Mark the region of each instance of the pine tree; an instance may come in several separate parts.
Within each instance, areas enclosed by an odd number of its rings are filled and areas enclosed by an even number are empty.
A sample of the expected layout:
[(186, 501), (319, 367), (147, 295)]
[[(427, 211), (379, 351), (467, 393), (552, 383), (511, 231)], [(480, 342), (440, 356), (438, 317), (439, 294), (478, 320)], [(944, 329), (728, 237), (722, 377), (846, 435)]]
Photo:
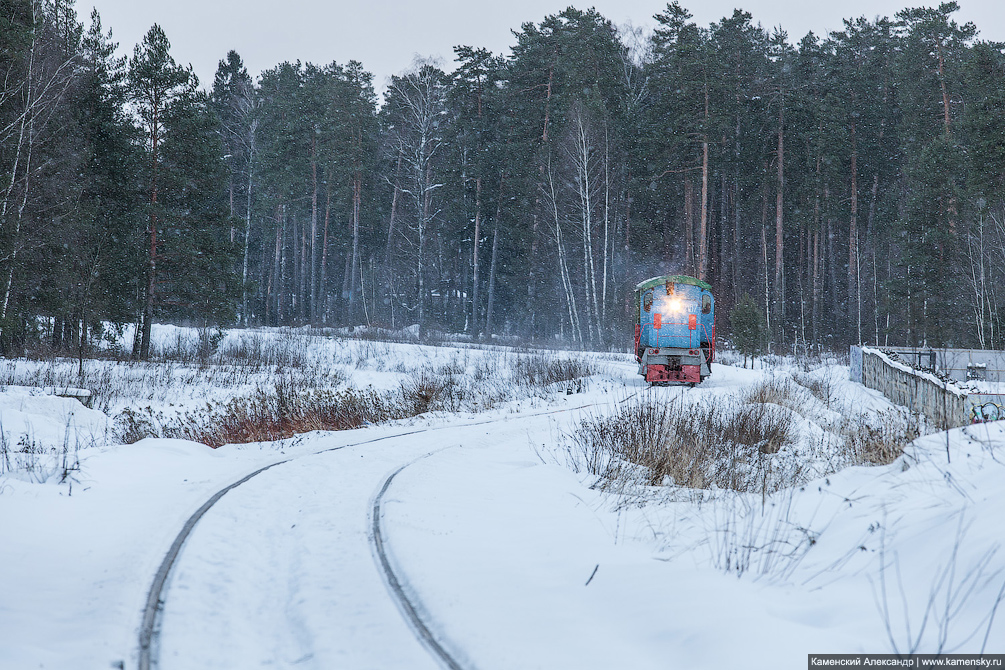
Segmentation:
[(136, 47), (130, 61), (128, 78), (130, 99), (136, 106), (146, 135), (147, 165), (146, 169), (148, 218), (146, 237), (147, 241), (146, 270), (142, 288), (143, 306), (133, 347), (133, 356), (144, 360), (150, 357), (150, 339), (158, 288), (159, 235), (162, 224), (160, 196), (161, 146), (166, 130), (165, 124), (171, 106), (184, 97), (193, 95), (197, 81), (191, 70), (178, 65), (170, 54), (170, 43), (159, 25), (154, 24)]
[(753, 358), (763, 352), (765, 340), (768, 335), (766, 320), (763, 312), (756, 302), (750, 295), (745, 293), (729, 313), (733, 337), (733, 343), (744, 357), (744, 368), (746, 364), (746, 359), (749, 355), (753, 368)]
[(957, 2), (944, 2), (936, 9), (906, 9), (897, 15), (904, 42), (899, 65), (901, 103), (904, 110), (904, 135), (908, 140), (904, 172), (907, 183), (907, 195), (903, 206), (902, 225), (906, 240), (903, 261), (907, 269), (900, 286), (901, 296), (907, 299), (908, 340), (913, 344), (942, 346), (952, 343), (960, 316), (954, 302), (961, 289), (955, 269), (961, 262), (961, 197), (964, 150), (959, 141), (954, 101), (960, 101), (962, 92), (962, 67), (967, 49), (977, 29), (971, 24), (959, 25), (949, 17), (959, 9)]
[(202, 325), (228, 323), (233, 321), (240, 294), (239, 252), (241, 245), (230, 237), (233, 221), (229, 214), (228, 184), (230, 172), (224, 160), (224, 146), (219, 132), (219, 119), (212, 110), (208, 95), (200, 91), (190, 91), (175, 99), (166, 109), (160, 168), (160, 220), (158, 283), (159, 314), (175, 319), (193, 321)]
[[(249, 321), (249, 272), (252, 214), (252, 201), (255, 185), (255, 175), (258, 119), (256, 113), (259, 101), (253, 82), (237, 52), (232, 50), (227, 53), (226, 59), (219, 62), (210, 98), (212, 108), (220, 120), (219, 132), (225, 148), (227, 165), (230, 169), (228, 196), (231, 221), (243, 220), (241, 279), (241, 301), (240, 316), (242, 324), (247, 326)], [(233, 244), (236, 236), (233, 227), (229, 238)]]
[(114, 56), (116, 45), (104, 31), (96, 9), (92, 12), (90, 28), (82, 38), (80, 80), (72, 96), (79, 142), (76, 149), (79, 195), (63, 235), (65, 244), (59, 246), (59, 266), (68, 272), (68, 285), (63, 295), (64, 301), (53, 328), (53, 346), (71, 344), (60, 331), (62, 325), (73, 334), (81, 351), (86, 344), (88, 329), (100, 330), (105, 322), (121, 324), (131, 321), (137, 307), (133, 301), (139, 287), (137, 279), (142, 273), (141, 209), (139, 199), (143, 187), (138, 178), (142, 167), (141, 156), (137, 148), (138, 132), (125, 111), (126, 89), (126, 59)]

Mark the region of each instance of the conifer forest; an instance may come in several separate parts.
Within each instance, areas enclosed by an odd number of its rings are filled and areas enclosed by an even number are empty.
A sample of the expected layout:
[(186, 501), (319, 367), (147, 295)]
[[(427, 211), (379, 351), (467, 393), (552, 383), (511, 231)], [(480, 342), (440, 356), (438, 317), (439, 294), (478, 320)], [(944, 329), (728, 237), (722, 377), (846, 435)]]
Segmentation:
[(514, 27), (510, 53), (457, 45), (452, 63), (416, 60), (381, 88), (361, 62), (279, 63), (254, 77), (225, 43), (214, 81), (204, 82), (172, 56), (169, 36), (157, 25), (123, 58), (97, 13), (79, 18), (71, 0), (0, 0), (0, 347), (7, 356), (39, 346), (75, 352), (92, 346), (108, 329), (135, 323), (134, 357), (148, 358), (154, 321), (204, 326), (418, 326), (420, 337), (440, 330), (480, 338), (510, 336), (594, 349), (630, 347), (634, 285), (654, 275), (689, 274), (713, 285), (720, 336), (729, 337), (731, 307), (752, 302), (762, 312), (774, 350), (840, 349), (851, 343), (1002, 348), (1005, 340), (1005, 191), (1005, 44), (983, 41), (976, 25), (956, 21), (957, 2), (903, 10), (887, 18), (849, 18), (825, 35), (794, 36), (761, 27), (756, 17), (740, 10), (709, 25), (698, 25), (682, 3), (671, 2), (655, 15), (652, 32), (616, 26), (596, 11), (572, 8)]

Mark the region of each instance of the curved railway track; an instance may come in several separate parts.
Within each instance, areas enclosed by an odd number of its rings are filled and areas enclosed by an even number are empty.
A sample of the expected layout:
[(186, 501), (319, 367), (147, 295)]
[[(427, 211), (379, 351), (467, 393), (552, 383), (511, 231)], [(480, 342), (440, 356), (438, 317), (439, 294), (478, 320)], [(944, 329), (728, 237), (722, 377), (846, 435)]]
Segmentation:
[[(297, 457), (291, 457), (270, 464), (260, 468), (220, 490), (211, 497), (194, 513), (189, 517), (176, 537), (157, 570), (147, 598), (139, 634), (138, 647), (139, 651), (138, 666), (139, 670), (151, 670), (157, 659), (156, 632), (160, 614), (164, 606), (163, 592), (168, 579), (186, 541), (198, 522), (225, 494), (275, 466), (288, 463)], [(427, 428), (357, 442), (319, 451), (313, 453), (324, 453), (385, 440), (393, 439), (428, 431)]]
[[(156, 666), (159, 652), (158, 627), (165, 600), (164, 590), (185, 543), (200, 520), (227, 493), (272, 468), (288, 463), (300, 457), (295, 456), (266, 465), (219, 490), (188, 518), (164, 557), (153, 579), (146, 601), (138, 638), (138, 670), (149, 670)], [(374, 499), (369, 531), (376, 560), (381, 569), (383, 578), (404, 617), (416, 636), (440, 663), (451, 670), (464, 670), (465, 666), (461, 665), (431, 631), (420, 615), (421, 607), (409, 599), (386, 554), (386, 539), (380, 524), (382, 499), (395, 477), (405, 468), (430, 454), (401, 466), (385, 479)], [(315, 455), (373, 443), (401, 438), (421, 433), (460, 427), (456, 424), (414, 430), (360, 441), (310, 453)], [(580, 410), (595, 406), (597, 402), (583, 405), (527, 414), (520, 419)], [(508, 416), (462, 424), (463, 428), (511, 420), (516, 417)], [(636, 395), (637, 391), (618, 402), (623, 402)]]

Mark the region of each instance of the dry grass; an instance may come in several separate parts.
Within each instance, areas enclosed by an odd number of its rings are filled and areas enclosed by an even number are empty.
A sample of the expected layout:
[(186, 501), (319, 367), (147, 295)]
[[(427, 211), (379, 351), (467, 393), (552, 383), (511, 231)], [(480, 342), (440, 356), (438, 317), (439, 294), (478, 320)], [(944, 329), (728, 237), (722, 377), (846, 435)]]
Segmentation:
[[(851, 465), (886, 465), (897, 459), (903, 453), (905, 446), (921, 435), (921, 428), (916, 417), (903, 410), (893, 409), (881, 412), (865, 412), (849, 407), (840, 399), (834, 368), (814, 373), (795, 373), (792, 378), (784, 376), (772, 378), (751, 387), (744, 396), (748, 402), (772, 403), (786, 407), (810, 420), (820, 423), (836, 437), (841, 446), (834, 455), (834, 468)], [(834, 412), (840, 412), (840, 419), (833, 419)], [(820, 402), (814, 410), (814, 399)], [(831, 412), (821, 412), (820, 407)]]
[(845, 419), (840, 426), (841, 433), (845, 440), (845, 447), (853, 465), (889, 465), (903, 454), (905, 447), (921, 435), (921, 427), (916, 417), (905, 411), (880, 412), (872, 422), (866, 422), (861, 419)]
[(124, 410), (117, 419), (119, 431), (125, 442), (131, 443), (147, 437), (174, 437), (200, 442), (214, 448), (227, 444), (273, 441), (316, 430), (347, 430), (373, 423), (406, 417), (408, 413), (395, 397), (370, 390), (343, 389), (339, 391), (325, 390), (297, 390), (287, 382), (281, 381), (272, 389), (259, 391), (249, 397), (234, 399), (227, 403), (168, 418), (151, 410)]
[(712, 564), (722, 571), (740, 576), (749, 573), (764, 576), (787, 578), (817, 541), (817, 533), (795, 522), (791, 517), (795, 488), (790, 488), (771, 499), (758, 501), (738, 494), (711, 501), (713, 524), (709, 530), (708, 543)]
[(815, 397), (823, 403), (826, 408), (830, 409), (837, 401), (837, 380), (835, 379), (833, 370), (829, 370), (822, 374), (798, 373), (794, 374), (794, 381), (805, 388)]
[[(584, 356), (545, 355), (541, 353), (463, 350), (446, 353), (422, 347), (403, 353), (398, 345), (381, 338), (358, 340), (335, 336), (333, 331), (302, 328), (232, 331), (229, 336), (217, 329), (176, 329), (155, 342), (150, 361), (131, 361), (125, 351), (108, 351), (79, 363), (69, 358), (27, 359), (0, 362), (0, 386), (77, 387), (91, 389), (95, 409), (116, 417), (117, 435), (129, 443), (147, 437), (181, 437), (211, 445), (279, 439), (310, 430), (339, 430), (436, 411), (485, 411), (506, 402), (555, 393), (554, 384), (570, 383), (597, 372), (597, 367)], [(352, 369), (392, 370), (403, 377), (396, 389), (380, 391), (347, 388)]]
[(610, 416), (585, 420), (567, 437), (574, 452), (582, 455), (589, 471), (611, 482), (630, 476), (641, 467), (648, 485), (671, 485), (695, 489), (721, 488), (744, 492), (774, 491), (786, 484), (784, 471), (773, 467), (771, 455), (790, 442), (794, 435), (792, 414), (783, 408), (763, 403), (745, 403), (735, 400), (693, 404), (677, 399), (668, 401), (644, 400), (630, 402)]
[(751, 403), (768, 403), (793, 408), (802, 406), (805, 401), (805, 389), (786, 376), (771, 377), (744, 389), (741, 395), (744, 401)]
[[(797, 380), (779, 374), (744, 389), (736, 395), (690, 402), (679, 397), (666, 401), (652, 399), (632, 401), (618, 408), (615, 414), (583, 420), (575, 430), (564, 436), (565, 446), (573, 461), (601, 478), (601, 487), (624, 492), (632, 490), (633, 483), (651, 486), (666, 485), (695, 490), (724, 489), (747, 493), (771, 493), (852, 465), (882, 465), (892, 463), (921, 432), (917, 420), (908, 413), (895, 410), (878, 413), (853, 412), (837, 402), (834, 378), (800, 375)], [(804, 419), (823, 430), (819, 444), (802, 442), (800, 425)]]
[(31, 434), (23, 434), (15, 444), (9, 440), (0, 422), (0, 476), (12, 475), (38, 483), (43, 483), (54, 479), (60, 483), (71, 483), (70, 493), (72, 494), (72, 485), (80, 468), (79, 452), (81, 447), (79, 436), (67, 424), (62, 445), (47, 445), (37, 442)]
[(515, 382), (529, 386), (541, 388), (562, 382), (567, 382), (580, 379), (598, 373), (594, 366), (587, 358), (573, 357), (567, 358), (541, 354), (516, 355), (512, 364), (512, 374)]
[(271, 387), (260, 387), (251, 394), (220, 403), (209, 403), (200, 409), (180, 414), (171, 414), (149, 408), (126, 408), (116, 419), (118, 433), (127, 444), (148, 437), (173, 437), (193, 440), (216, 448), (222, 444), (273, 441), (316, 430), (342, 430), (414, 416), (434, 411), (485, 411), (503, 402), (547, 392), (547, 387), (557, 381), (580, 379), (575, 375), (592, 373), (592, 366), (574, 359), (550, 361), (543, 357), (527, 360), (527, 356), (489, 357), (482, 366), (475, 366), (475, 374), (468, 374), (469, 362), (466, 355), (454, 357), (438, 366), (431, 363), (410, 370), (402, 361), (401, 369), (405, 377), (396, 389), (384, 391), (340, 387), (346, 378), (343, 374), (316, 367), (293, 368), (277, 373), (279, 380)]

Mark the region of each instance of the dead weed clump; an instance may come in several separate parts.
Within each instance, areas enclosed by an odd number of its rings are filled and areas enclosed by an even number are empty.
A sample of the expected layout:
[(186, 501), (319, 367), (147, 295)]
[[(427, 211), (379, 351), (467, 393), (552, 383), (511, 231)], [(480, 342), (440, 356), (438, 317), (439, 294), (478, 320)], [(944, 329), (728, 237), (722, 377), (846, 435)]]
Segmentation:
[(469, 389), (460, 383), (457, 376), (450, 374), (443, 374), (424, 368), (402, 382), (400, 387), (401, 405), (408, 408), (408, 413), (412, 416), (435, 410), (455, 411), (460, 408), (469, 394)]
[(922, 429), (916, 416), (904, 411), (879, 412), (873, 421), (866, 421), (861, 417), (844, 420), (840, 426), (840, 432), (845, 441), (846, 454), (852, 465), (889, 465), (903, 454), (905, 447), (921, 435)]
[(810, 399), (805, 388), (786, 376), (777, 376), (768, 378), (745, 389), (741, 397), (745, 402), (753, 404), (771, 404), (788, 408), (799, 414), (805, 414), (807, 403)]
[(819, 374), (814, 374), (809, 372), (803, 373), (795, 373), (794, 378), (795, 382), (809, 390), (811, 394), (822, 402), (826, 408), (830, 409), (835, 402), (837, 394), (837, 382), (833, 370), (829, 370)]
[(0, 476), (11, 476), (36, 483), (44, 483), (55, 479), (60, 483), (70, 483), (72, 493), (72, 483), (76, 481), (76, 475), (80, 470), (80, 451), (82, 447), (96, 445), (97, 439), (92, 435), (90, 442), (82, 444), (82, 436), (77, 434), (68, 421), (65, 427), (62, 445), (40, 443), (30, 432), (20, 435), (16, 443), (11, 441), (0, 422)]
[(596, 374), (594, 366), (590, 361), (584, 358), (572, 357), (567, 358), (541, 354), (518, 355), (512, 363), (511, 371), (514, 381), (528, 386), (542, 388), (556, 383), (573, 381)]
[[(677, 398), (664, 402), (649, 399), (627, 403), (613, 415), (583, 421), (567, 438), (571, 442), (570, 449), (583, 456), (589, 471), (612, 483), (641, 470), (647, 485), (672, 485), (695, 489), (721, 488), (744, 492), (775, 491), (786, 484), (785, 477), (792, 474), (774, 464), (772, 456), (793, 439), (795, 429), (792, 413), (783, 408), (763, 403), (743, 403), (734, 399), (718, 400), (715, 404), (703, 402), (693, 404)], [(633, 464), (637, 468), (625, 468), (626, 463)]]

